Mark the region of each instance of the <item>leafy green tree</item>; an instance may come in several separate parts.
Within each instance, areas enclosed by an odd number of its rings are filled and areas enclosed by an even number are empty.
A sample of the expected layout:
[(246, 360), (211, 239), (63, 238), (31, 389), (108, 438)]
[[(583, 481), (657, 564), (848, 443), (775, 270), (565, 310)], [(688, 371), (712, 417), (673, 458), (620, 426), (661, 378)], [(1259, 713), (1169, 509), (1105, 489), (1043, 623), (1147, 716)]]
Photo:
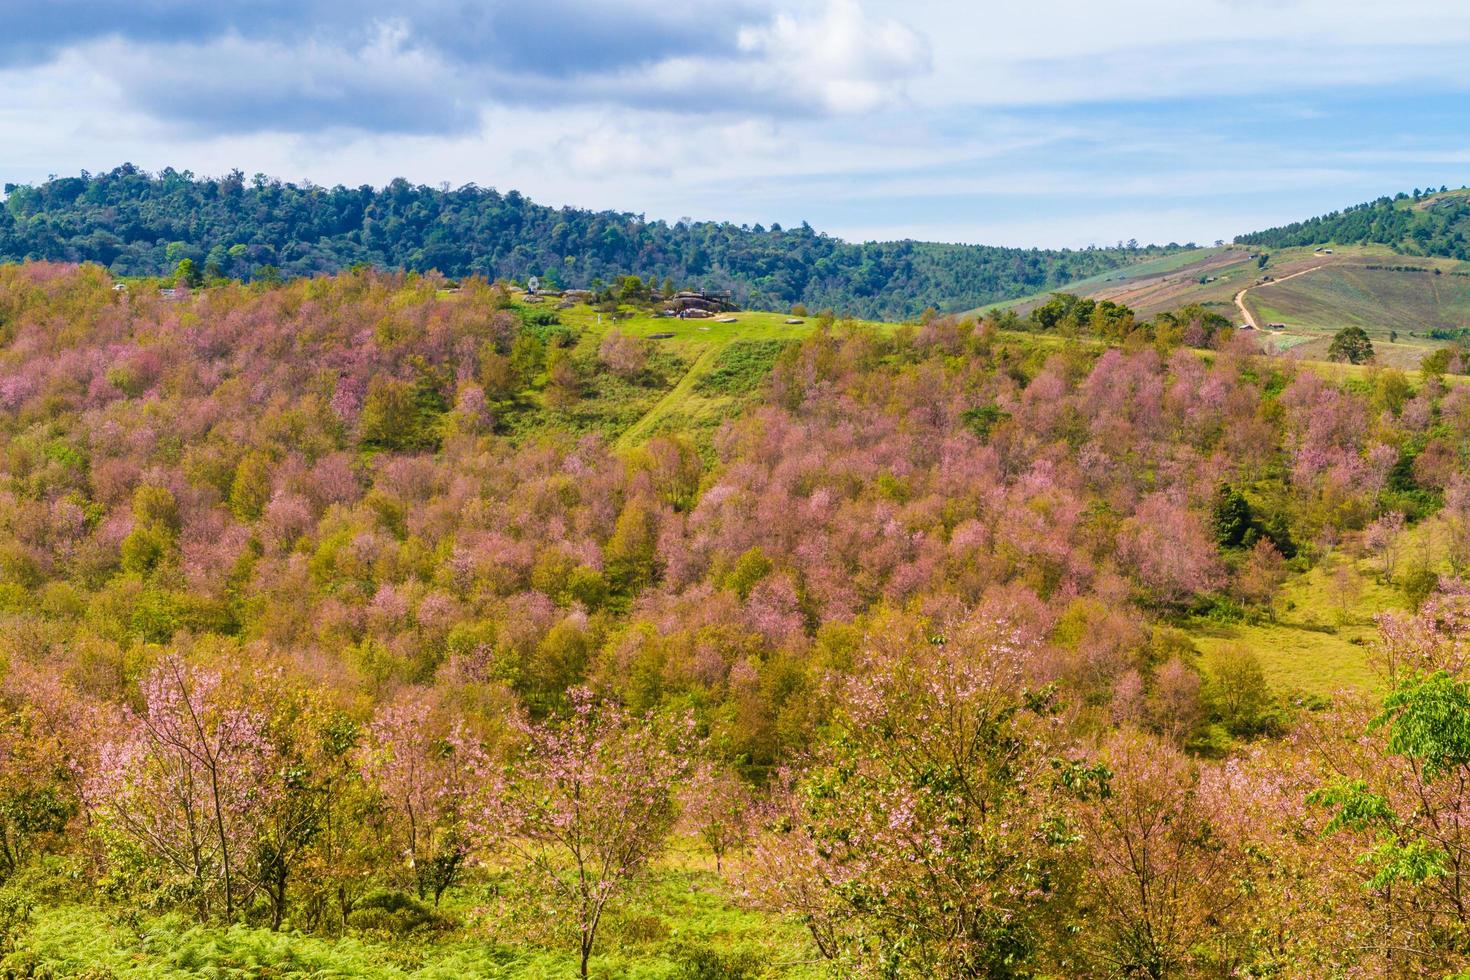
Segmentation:
[(230, 489), (229, 500), (231, 510), (241, 521), (252, 522), (260, 518), (271, 495), (270, 459), (264, 454), (257, 451), (246, 455), (237, 466)]
[(618, 298), (623, 302), (633, 304), (645, 303), (649, 298), (650, 292), (648, 285), (638, 275), (626, 275), (620, 280), (618, 288)]
[(1361, 327), (1351, 326), (1342, 329), (1335, 334), (1328, 350), (1329, 360), (1354, 364), (1363, 364), (1372, 360), (1375, 354), (1373, 346), (1367, 334)]
[(1205, 663), (1207, 682), (1204, 689), (1205, 700), (1213, 717), (1233, 735), (1246, 738), (1269, 733), (1277, 729), (1280, 720), (1276, 700), (1269, 687), (1259, 657), (1246, 646), (1232, 645), (1218, 649), (1208, 656)]
[(204, 280), (204, 275), (199, 271), (191, 258), (184, 258), (178, 264), (174, 273), (174, 283), (179, 286), (186, 286), (192, 288), (200, 286)]
[(1455, 353), (1452, 348), (1438, 348), (1422, 358), (1420, 365), (1421, 372), (1427, 376), (1442, 377), (1448, 370)]
[(379, 375), (371, 382), (364, 400), (360, 420), (360, 438), (364, 447), (401, 451), (420, 451), (437, 447), (439, 440), (439, 424), (448, 407), (444, 398), (427, 378), (422, 378), (415, 382), (402, 381)]
[(1253, 516), (1250, 506), (1244, 495), (1228, 483), (1222, 483), (1217, 491), (1212, 516), (1212, 527), (1217, 543), (1224, 548), (1235, 548), (1245, 546), (1252, 530)]
[(606, 575), (613, 592), (625, 598), (630, 597), (645, 585), (652, 581), (656, 573), (656, 548), (657, 520), (655, 510), (642, 498), (634, 498), (627, 503), (620, 514), (605, 550)]
[(522, 331), (513, 342), (509, 358), (510, 367), (518, 386), (523, 388), (531, 386), (543, 369), (546, 358), (546, 345), (539, 337), (527, 331)]

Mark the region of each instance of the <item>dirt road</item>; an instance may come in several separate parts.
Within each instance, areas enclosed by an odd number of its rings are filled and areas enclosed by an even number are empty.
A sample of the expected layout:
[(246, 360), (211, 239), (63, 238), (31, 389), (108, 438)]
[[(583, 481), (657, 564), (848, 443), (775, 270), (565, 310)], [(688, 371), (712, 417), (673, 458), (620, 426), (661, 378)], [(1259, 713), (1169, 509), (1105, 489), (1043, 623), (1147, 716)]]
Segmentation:
[(1240, 311), (1246, 323), (1256, 330), (1263, 329), (1245, 305), (1245, 294), (1252, 289), (1271, 285), (1289, 280), (1318, 270), (1331, 263), (1323, 263), (1320, 265), (1302, 270), (1269, 282), (1255, 283), (1240, 290), (1234, 295), (1234, 302)]

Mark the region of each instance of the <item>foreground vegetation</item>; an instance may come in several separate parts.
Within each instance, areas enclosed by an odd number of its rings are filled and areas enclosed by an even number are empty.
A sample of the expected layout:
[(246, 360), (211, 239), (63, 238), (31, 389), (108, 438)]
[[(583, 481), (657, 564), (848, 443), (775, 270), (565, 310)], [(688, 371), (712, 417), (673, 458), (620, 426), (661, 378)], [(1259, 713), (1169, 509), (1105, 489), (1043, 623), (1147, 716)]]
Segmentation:
[(1027, 315), (885, 324), (743, 313), (732, 324), (661, 319), (612, 297), (558, 308), (482, 280), (373, 273), (165, 292), (143, 281), (120, 290), (100, 266), (0, 265), (0, 969), (18, 976), (1200, 976), (1447, 975), (1470, 968), (1470, 931), (1459, 888), (1467, 861), (1470, 595), (1458, 577), (1470, 563), (1470, 388), (1372, 366), (1324, 371), (1260, 355), (1248, 336), (1200, 306), (1144, 319), (1120, 305), (1057, 296)]

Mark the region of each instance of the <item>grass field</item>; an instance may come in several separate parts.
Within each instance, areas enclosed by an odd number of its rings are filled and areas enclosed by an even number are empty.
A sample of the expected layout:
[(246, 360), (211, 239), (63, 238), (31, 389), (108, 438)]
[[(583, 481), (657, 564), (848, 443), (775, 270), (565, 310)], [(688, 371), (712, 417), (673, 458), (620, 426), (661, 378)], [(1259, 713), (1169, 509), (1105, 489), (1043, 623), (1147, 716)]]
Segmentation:
[(988, 304), (971, 311), (972, 315), (980, 315), (990, 311), (1011, 308), (1024, 312), (1046, 300), (1053, 293), (1059, 291), (1092, 296), (1110, 295), (1114, 291), (1124, 291), (1131, 285), (1173, 279), (1183, 275), (1182, 270), (1187, 270), (1212, 268), (1231, 259), (1230, 250), (1225, 248), (1203, 248), (1189, 251), (1183, 251), (1145, 261), (1120, 269), (1110, 270), (1056, 289), (1043, 291), (1026, 297)]
[[(629, 335), (643, 337), (668, 334), (653, 341), (659, 350), (668, 352), (685, 367), (644, 399), (635, 417), (615, 425), (609, 433), (621, 449), (631, 447), (668, 428), (708, 430), (737, 411), (743, 402), (741, 395), (717, 391), (701, 385), (700, 380), (719, 367), (721, 354), (736, 343), (795, 342), (817, 329), (816, 317), (793, 318), (783, 313), (744, 311), (729, 315), (734, 322), (722, 323), (714, 319), (686, 320), (640, 313), (615, 321), (610, 315), (600, 314), (583, 304), (557, 312), (563, 323), (579, 333), (577, 353), (593, 357), (604, 335), (613, 328)], [(895, 324), (872, 321), (846, 321), (864, 327), (891, 332)], [(788, 324), (787, 319), (801, 319), (800, 323)]]
[[(1378, 691), (1382, 681), (1368, 664), (1367, 645), (1377, 633), (1373, 618), (1379, 612), (1404, 608), (1406, 602), (1399, 589), (1380, 583), (1364, 563), (1339, 556), (1328, 570), (1320, 566), (1293, 578), (1282, 588), (1275, 622), (1224, 624), (1195, 620), (1188, 631), (1203, 654), (1227, 646), (1243, 646), (1258, 655), (1271, 688), (1288, 697), (1301, 694), (1328, 697), (1341, 690)], [(1354, 596), (1344, 609), (1336, 580), (1337, 568), (1346, 566)]]
[(1382, 691), (1384, 680), (1370, 665), (1369, 649), (1377, 634), (1375, 617), (1384, 612), (1408, 611), (1411, 602), (1398, 584), (1410, 561), (1423, 561), (1439, 575), (1452, 573), (1443, 551), (1443, 532), (1437, 516), (1407, 530), (1400, 539), (1400, 558), (1393, 582), (1386, 582), (1374, 560), (1341, 549), (1305, 573), (1294, 575), (1284, 584), (1275, 606), (1277, 614), (1272, 622), (1224, 624), (1195, 619), (1187, 629), (1202, 654), (1233, 644), (1246, 647), (1258, 655), (1269, 683), (1281, 694), (1326, 697), (1345, 689), (1376, 693)]
[[(87, 902), (39, 905), (0, 970), (0, 975), (167, 980), (190, 978), (365, 978), (566, 980), (578, 975), (575, 939), (556, 935), (551, 921), (502, 920), (502, 904), (488, 885), (472, 885), (446, 895), (445, 922), (434, 928), (391, 935), (388, 929), (332, 938), (239, 925), (226, 928), (195, 925), (177, 914), (125, 916)], [(706, 977), (776, 977), (800, 980), (829, 976), (800, 924), (739, 907), (724, 882), (709, 871), (689, 869), (676, 850), (641, 895), (630, 895), (604, 921), (598, 949), (590, 964), (591, 975), (602, 980), (695, 980)]]
[[(1146, 318), (1196, 302), (1238, 323), (1241, 317), (1233, 298), (1246, 288), (1246, 303), (1259, 324), (1283, 324), (1285, 329), (1264, 331), (1261, 339), (1267, 351), (1305, 360), (1325, 360), (1332, 334), (1346, 326), (1361, 326), (1374, 341), (1379, 364), (1414, 370), (1427, 352), (1444, 344), (1428, 337), (1428, 330), (1470, 327), (1470, 274), (1466, 264), (1447, 259), (1407, 257), (1384, 246), (1335, 247), (1331, 256), (1306, 247), (1272, 251), (1266, 269), (1257, 265), (1259, 251), (1242, 245), (1180, 253), (1078, 281), (1060, 290), (1125, 304)], [(1024, 315), (1049, 297), (1050, 292), (980, 308), (976, 313), (1011, 307)], [(1369, 266), (1412, 266), (1440, 272), (1407, 272)], [(1304, 272), (1289, 281), (1264, 282), (1265, 276), (1280, 280)]]

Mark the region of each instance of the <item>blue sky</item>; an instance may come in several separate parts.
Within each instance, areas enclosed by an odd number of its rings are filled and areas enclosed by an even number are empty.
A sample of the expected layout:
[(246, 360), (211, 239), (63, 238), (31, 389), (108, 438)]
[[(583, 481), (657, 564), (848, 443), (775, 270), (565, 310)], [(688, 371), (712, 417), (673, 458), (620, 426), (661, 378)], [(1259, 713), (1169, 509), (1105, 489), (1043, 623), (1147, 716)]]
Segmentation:
[(517, 189), (544, 203), (628, 210), (656, 217), (800, 223), (855, 239), (908, 237), (1014, 245), (1073, 246), (1122, 240), (1206, 242), (1418, 186), (1470, 183), (1470, 4), (1431, 0), (1057, 0), (942, 2), (938, 0), (540, 0), (535, 4), (488, 0), (267, 0), (229, 5), (180, 0), (0, 0), (0, 180), (21, 182), (132, 163), (221, 175), (232, 168), (321, 183), (381, 184), (392, 178)]

